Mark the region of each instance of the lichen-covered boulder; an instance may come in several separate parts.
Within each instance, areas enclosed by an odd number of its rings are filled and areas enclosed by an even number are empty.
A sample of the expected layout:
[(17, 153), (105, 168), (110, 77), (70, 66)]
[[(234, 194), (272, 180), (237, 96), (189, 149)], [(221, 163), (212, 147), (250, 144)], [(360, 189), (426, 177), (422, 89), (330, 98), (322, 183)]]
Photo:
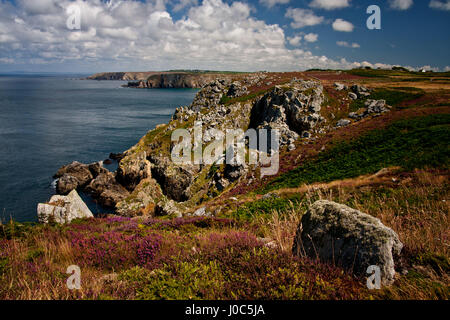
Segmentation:
[(155, 210), (156, 203), (164, 197), (161, 188), (154, 178), (148, 178), (141, 181), (136, 187), (130, 195), (116, 204), (116, 214), (123, 216), (130, 216), (153, 215)]
[(78, 194), (76, 190), (72, 190), (67, 196), (56, 195), (52, 197), (48, 203), (39, 203), (37, 208), (38, 222), (43, 223), (55, 222), (60, 224), (69, 223), (73, 220), (79, 218), (90, 218), (94, 216), (87, 206), (83, 201)]
[(191, 185), (199, 171), (199, 165), (183, 164), (177, 164), (171, 161), (171, 159), (167, 157), (152, 156), (151, 159), (153, 166), (153, 173), (154, 177), (160, 184), (165, 195), (174, 200), (179, 202), (188, 200), (190, 198), (189, 187)]
[(145, 151), (138, 153), (132, 153), (124, 157), (120, 162), (116, 173), (116, 177), (117, 181), (131, 191), (143, 180), (147, 178), (151, 178), (151, 163), (147, 160), (147, 156)]
[(182, 214), (176, 204), (175, 201), (171, 200), (162, 200), (156, 205), (155, 210), (155, 215), (158, 216), (165, 216), (169, 215), (177, 217), (182, 217)]
[(391, 229), (382, 224), (380, 220), (376, 218), (344, 205), (325, 200), (321, 200), (314, 203), (302, 218), (294, 241), (293, 250), (294, 255), (305, 255), (311, 258), (318, 258), (323, 261), (341, 266), (357, 275), (366, 275), (367, 268), (372, 265), (380, 267), (382, 284), (387, 285), (393, 283), (395, 272), (395, 261), (399, 256), (403, 246), (395, 232)]

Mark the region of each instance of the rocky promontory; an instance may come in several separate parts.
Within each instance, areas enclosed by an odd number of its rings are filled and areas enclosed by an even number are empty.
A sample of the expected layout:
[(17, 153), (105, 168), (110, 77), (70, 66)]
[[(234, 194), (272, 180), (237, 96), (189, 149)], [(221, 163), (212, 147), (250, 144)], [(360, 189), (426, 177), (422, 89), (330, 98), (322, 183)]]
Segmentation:
[(216, 79), (232, 79), (235, 74), (231, 73), (209, 72), (170, 71), (158, 72), (148, 71), (150, 72), (114, 72), (98, 73), (86, 78), (86, 80), (120, 80), (129, 81), (125, 87), (138, 88), (199, 88)]
[[(57, 193), (66, 194), (75, 188), (88, 193), (102, 205), (115, 209), (116, 213), (125, 216), (164, 214), (185, 215), (194, 212), (198, 206), (236, 185), (245, 181), (258, 179), (259, 164), (212, 164), (207, 165), (193, 164), (177, 164), (171, 160), (172, 143), (171, 134), (176, 129), (185, 128), (192, 132), (195, 123), (202, 123), (202, 141), (206, 145), (215, 139), (214, 134), (217, 130), (224, 132), (228, 129), (242, 129), (244, 133), (249, 129), (277, 129), (280, 134), (279, 144), (283, 152), (290, 152), (296, 149), (301, 141), (304, 143), (339, 127), (348, 125), (353, 121), (345, 119), (332, 119), (324, 112), (329, 102), (322, 82), (307, 77), (303, 79), (295, 77), (271, 77), (267, 72), (247, 74), (181, 73), (166, 73), (152, 74), (145, 80), (138, 82), (136, 86), (142, 88), (183, 87), (202, 87), (190, 105), (177, 108), (168, 124), (162, 124), (150, 131), (134, 146), (120, 155), (116, 172), (110, 172), (97, 163), (88, 165), (75, 162), (60, 169), (55, 176), (57, 180)], [(390, 111), (386, 108), (370, 108), (375, 102), (368, 100), (367, 105), (370, 112), (366, 111), (365, 116)], [(131, 76), (124, 74), (100, 74), (100, 78), (122, 78)], [(366, 88), (356, 85), (357, 91), (369, 92)], [(338, 88), (339, 92), (349, 88)]]

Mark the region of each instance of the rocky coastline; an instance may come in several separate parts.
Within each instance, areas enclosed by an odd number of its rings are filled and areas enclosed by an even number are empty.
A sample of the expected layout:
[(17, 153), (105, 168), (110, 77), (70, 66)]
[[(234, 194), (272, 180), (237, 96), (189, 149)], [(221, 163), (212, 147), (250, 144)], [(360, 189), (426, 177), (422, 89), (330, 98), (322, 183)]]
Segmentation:
[[(152, 88), (157, 87), (201, 87), (190, 106), (182, 106), (176, 109), (169, 123), (158, 125), (155, 129), (148, 132), (136, 145), (120, 154), (111, 154), (107, 161), (118, 160), (118, 169), (113, 173), (104, 168), (102, 161), (89, 164), (83, 164), (76, 161), (59, 169), (55, 175), (57, 195), (65, 195), (74, 190), (82, 191), (91, 195), (100, 205), (113, 209), (120, 216), (165, 215), (184, 216), (194, 214), (200, 207), (206, 216), (212, 213), (201, 207), (202, 203), (245, 181), (253, 181), (257, 179), (258, 165), (182, 165), (173, 163), (170, 159), (171, 146), (170, 135), (174, 129), (192, 127), (194, 123), (200, 121), (204, 129), (203, 142), (208, 144), (211, 140), (211, 130), (240, 129), (277, 129), (280, 133), (280, 147), (287, 152), (293, 151), (302, 143), (307, 143), (332, 130), (349, 125), (364, 118), (379, 115), (390, 110), (385, 101), (367, 100), (365, 109), (360, 114), (350, 113), (348, 117), (334, 121), (327, 120), (322, 113), (328, 102), (323, 85), (318, 80), (292, 78), (287, 82), (273, 86), (255, 95), (251, 91), (266, 84), (267, 73), (262, 73), (228, 76), (208, 74), (201, 77), (175, 73), (153, 75), (138, 87)], [(370, 96), (370, 90), (357, 84), (347, 87), (339, 83), (335, 83), (336, 91), (347, 91), (350, 98), (355, 95), (357, 99)], [(117, 77), (111, 75), (106, 78)]]
[[(36, 265), (45, 266), (39, 274), (27, 279), (38, 288), (48, 279), (48, 268), (60, 272), (60, 261), (74, 262), (93, 274), (85, 271), (86, 297), (100, 298), (177, 299), (339, 299), (448, 298), (448, 255), (442, 239), (448, 232), (448, 184), (448, 158), (445, 152), (449, 124), (448, 106), (440, 105), (449, 93), (422, 91), (399, 82), (396, 88), (385, 80), (356, 78), (349, 73), (327, 71), (308, 73), (257, 73), (218, 77), (202, 85), (192, 102), (175, 110), (170, 121), (151, 129), (132, 147), (105, 160), (88, 164), (73, 162), (60, 168), (55, 174), (57, 194), (38, 206), (39, 223), (24, 237), (23, 226), (12, 224), (0, 226), (7, 238), (14, 231), (17, 238), (6, 241), (9, 252), (6, 261), (16, 263), (7, 274), (36, 259)], [(262, 166), (250, 162), (238, 165), (215, 162), (211, 164), (179, 163), (172, 161), (172, 131), (185, 128), (191, 137), (199, 127), (198, 122), (202, 125), (200, 146), (216, 141), (214, 130), (224, 132), (227, 128), (247, 130), (277, 129), (280, 134), (279, 172), (273, 176), (261, 178)], [(79, 196), (79, 192), (88, 195), (115, 213), (94, 217)], [(63, 288), (55, 294), (53, 290), (45, 296), (68, 297)], [(434, 98), (434, 106), (425, 105), (417, 97)], [(109, 171), (102, 165), (117, 160), (117, 169)], [(204, 285), (192, 284), (192, 277), (199, 278)], [(43, 265), (39, 259), (47, 256), (51, 258)], [(36, 238), (41, 249), (43, 253), (36, 252)], [(249, 154), (250, 142), (244, 151)]]
[(203, 86), (217, 78), (230, 80), (234, 77), (232, 73), (200, 72), (173, 72), (167, 71), (165, 72), (116, 72), (98, 73), (83, 79), (86, 80), (117, 80), (128, 81), (128, 83), (122, 87), (137, 88), (202, 88)]

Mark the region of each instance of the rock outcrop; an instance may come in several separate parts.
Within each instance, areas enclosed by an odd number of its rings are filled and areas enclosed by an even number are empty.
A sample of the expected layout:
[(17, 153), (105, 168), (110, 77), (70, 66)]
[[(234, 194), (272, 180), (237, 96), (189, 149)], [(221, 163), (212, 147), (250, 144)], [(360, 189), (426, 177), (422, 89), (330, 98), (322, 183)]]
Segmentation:
[(310, 138), (312, 130), (325, 121), (324, 117), (320, 116), (321, 106), (324, 101), (323, 89), (322, 85), (314, 81), (306, 81), (300, 80), (291, 83), (291, 87), (285, 88), (278, 86), (261, 98), (254, 106), (252, 110), (251, 127), (258, 128), (264, 128), (279, 129), (281, 136), (280, 145), (286, 145), (291, 144), (291, 139), (296, 140), (301, 136), (305, 138)]
[(160, 73), (155, 73), (151, 74), (145, 79), (140, 79), (140, 81), (134, 82), (129, 82), (127, 87), (140, 88), (201, 88), (215, 79), (219, 78), (222, 79), (231, 79), (230, 75), (223, 74), (207, 73), (199, 73), (177, 72), (164, 72)]
[(170, 158), (165, 157), (153, 156), (151, 160), (153, 164), (153, 175), (155, 179), (160, 185), (165, 195), (174, 200), (179, 201), (184, 201), (190, 198), (190, 196), (188, 188), (192, 183), (196, 175), (199, 171), (199, 166), (186, 164), (187, 165), (176, 164), (172, 162)]
[(339, 91), (348, 90), (348, 87), (345, 85), (341, 83), (336, 82), (335, 84), (334, 82), (334, 87), (336, 91)]
[(132, 190), (138, 185), (141, 180), (151, 177), (151, 163), (147, 159), (147, 155), (145, 151), (138, 153), (133, 153), (126, 156), (120, 161), (116, 174), (116, 180), (128, 189), (128, 190)]
[(367, 88), (363, 86), (358, 84), (354, 84), (351, 88), (352, 92), (357, 95), (358, 98), (366, 97), (370, 95), (370, 90)]
[(142, 180), (131, 193), (131, 194), (116, 204), (116, 210), (117, 214), (124, 216), (130, 216), (151, 215), (155, 213), (155, 208), (156, 204), (162, 199), (164, 199), (164, 196), (160, 186), (155, 179), (151, 178), (147, 178)]
[(162, 216), (171, 215), (177, 217), (182, 217), (182, 214), (173, 200), (170, 200), (166, 201), (162, 201), (158, 203), (155, 209), (155, 215), (158, 216)]
[(399, 256), (403, 246), (395, 232), (384, 225), (376, 218), (344, 205), (329, 201), (322, 200), (314, 203), (303, 217), (295, 238), (293, 249), (295, 255), (305, 255), (314, 259), (318, 258), (323, 261), (338, 265), (360, 276), (367, 276), (366, 271), (369, 266), (374, 265), (380, 267), (382, 284), (387, 285), (393, 283), (395, 272), (395, 261)]
[(365, 107), (362, 111), (358, 112), (353, 112), (349, 113), (348, 117), (356, 121), (372, 116), (378, 116), (384, 113), (389, 112), (390, 112), (392, 107), (388, 105), (387, 105), (385, 100), (377, 100), (367, 99), (365, 102)]
[[(217, 158), (213, 168), (211, 164), (179, 164), (170, 160), (174, 144), (170, 141), (171, 132), (176, 129), (186, 128), (192, 136), (195, 125), (202, 124), (202, 140), (204, 147), (214, 140), (224, 139), (223, 133), (230, 129), (240, 129), (243, 133), (248, 129), (277, 129), (280, 134), (280, 145), (290, 151), (296, 149), (300, 138), (313, 140), (328, 130), (334, 129), (331, 125), (327, 125), (325, 117), (321, 114), (322, 108), (327, 99), (322, 84), (318, 81), (293, 78), (290, 82), (282, 82), (260, 94), (255, 94), (255, 88), (273, 85), (271, 81), (264, 82), (268, 75), (263, 72), (236, 75), (230, 74), (175, 72), (145, 73), (147, 77), (134, 85), (145, 88), (166, 87), (202, 87), (190, 105), (177, 108), (168, 124), (160, 125), (150, 131), (133, 147), (121, 154), (111, 154), (110, 157), (119, 161), (117, 172), (111, 173), (102, 167), (102, 163), (86, 165), (75, 162), (60, 169), (55, 177), (59, 178), (57, 185), (58, 193), (65, 194), (74, 189), (87, 191), (102, 205), (115, 208), (117, 214), (128, 216), (169, 213), (181, 214), (190, 212), (189, 207), (196, 207), (204, 201), (216, 196), (227, 189), (248, 179), (253, 181), (258, 164), (222, 164)], [(340, 83), (335, 83), (336, 90), (349, 90), (356, 97), (366, 95), (370, 91), (363, 86), (355, 85), (350, 88)], [(349, 119), (341, 119), (337, 126), (346, 126), (356, 119), (349, 116)], [(373, 110), (384, 110), (382, 105), (377, 104), (366, 109)], [(99, 78), (115, 78), (121, 75), (103, 75)], [(264, 152), (260, 149), (257, 153), (261, 156)], [(246, 148), (250, 148), (249, 141), (246, 141)], [(221, 160), (226, 156), (216, 155)], [(222, 136), (218, 138), (217, 133), (221, 132)], [(188, 211), (182, 212), (185, 207)]]
[(54, 176), (55, 179), (58, 179), (56, 186), (57, 194), (67, 194), (72, 190), (86, 186), (93, 178), (91, 170), (89, 169), (89, 165), (83, 164), (74, 160), (71, 164), (61, 167)]
[(73, 190), (66, 196), (56, 195), (52, 197), (48, 203), (42, 203), (38, 204), (37, 210), (38, 220), (40, 223), (44, 223), (55, 222), (60, 224), (69, 223), (73, 220), (79, 218), (92, 218), (93, 214), (86, 205), (75, 190)]
[(89, 185), (85, 189), (85, 191), (89, 192), (100, 204), (106, 207), (113, 208), (115, 207), (117, 203), (123, 200), (129, 196), (128, 190), (118, 183), (113, 173), (111, 172), (105, 172), (99, 174), (96, 178), (91, 181)]

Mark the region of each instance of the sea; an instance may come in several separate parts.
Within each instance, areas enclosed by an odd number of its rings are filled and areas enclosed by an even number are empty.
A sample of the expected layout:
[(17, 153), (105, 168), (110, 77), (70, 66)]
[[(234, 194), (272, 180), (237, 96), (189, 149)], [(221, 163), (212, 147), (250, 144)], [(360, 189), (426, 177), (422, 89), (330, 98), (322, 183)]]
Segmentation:
[[(147, 132), (159, 124), (168, 122), (177, 107), (191, 103), (197, 91), (193, 89), (139, 89), (122, 87), (125, 81), (110, 81), (80, 80), (88, 75), (39, 74), (0, 74), (0, 219), (4, 223), (12, 219), (19, 222), (37, 222), (36, 208), (39, 202), (46, 202), (55, 192), (55, 182), (52, 177), (60, 167), (74, 161), (89, 163), (107, 159), (110, 153), (123, 152), (135, 144)], [(88, 195), (81, 195), (95, 215), (109, 211), (97, 205)], [(113, 171), (117, 165), (113, 163), (107, 168)]]

